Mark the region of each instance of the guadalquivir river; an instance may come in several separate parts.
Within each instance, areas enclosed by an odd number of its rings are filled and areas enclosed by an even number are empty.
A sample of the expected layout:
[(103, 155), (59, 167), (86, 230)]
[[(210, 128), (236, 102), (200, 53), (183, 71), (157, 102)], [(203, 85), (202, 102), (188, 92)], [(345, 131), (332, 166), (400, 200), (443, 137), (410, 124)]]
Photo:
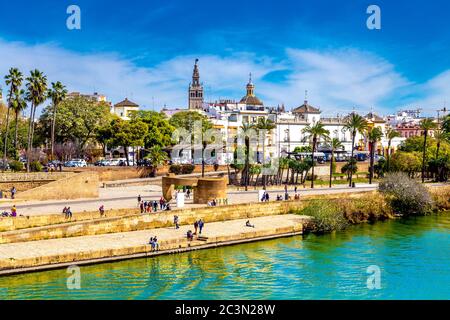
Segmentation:
[[(166, 256), (81, 267), (81, 290), (68, 290), (66, 284), (68, 275), (65, 270), (58, 270), (0, 278), (0, 299), (450, 299), (450, 214), (442, 216), (423, 217), (355, 226), (343, 232), (318, 236), (312, 235), (280, 239)], [(367, 289), (367, 268), (372, 265), (379, 266), (381, 273), (381, 289), (371, 290)]]

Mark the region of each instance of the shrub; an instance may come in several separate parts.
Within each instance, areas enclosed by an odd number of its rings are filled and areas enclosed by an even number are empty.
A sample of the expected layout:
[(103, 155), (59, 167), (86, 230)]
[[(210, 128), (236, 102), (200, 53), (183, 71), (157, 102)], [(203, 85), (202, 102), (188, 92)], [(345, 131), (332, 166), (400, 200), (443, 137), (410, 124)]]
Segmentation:
[(340, 200), (339, 204), (342, 209), (344, 216), (350, 223), (355, 224), (366, 222), (372, 222), (380, 220), (385, 220), (393, 217), (392, 209), (386, 201), (385, 197), (378, 192), (374, 192), (369, 194), (365, 194), (360, 197), (352, 199), (346, 199)]
[(382, 194), (384, 194), (394, 213), (400, 214), (405, 216), (416, 215), (425, 215), (431, 212), (433, 201), (427, 188), (420, 183), (410, 178), (404, 173), (396, 172), (388, 174), (380, 183), (379, 190)]
[(11, 170), (15, 172), (22, 171), (23, 169), (23, 163), (19, 161), (13, 161), (9, 163), (9, 166)]
[(172, 173), (176, 174), (177, 175), (181, 173), (181, 165), (175, 164), (174, 164), (169, 167), (169, 172)]
[(312, 217), (312, 224), (311, 229), (315, 232), (328, 232), (336, 230), (340, 230), (344, 229), (349, 225), (343, 214), (341, 209), (337, 206), (335, 202), (331, 201), (323, 200), (312, 200), (304, 209), (299, 212), (300, 214)]
[(40, 172), (44, 169), (43, 168), (42, 164), (38, 161), (34, 161), (30, 163), (30, 170), (33, 172)]
[(194, 171), (195, 167), (194, 165), (190, 164), (186, 164), (182, 165), (181, 169), (181, 173), (184, 174), (190, 174)]
[(450, 210), (450, 186), (445, 186), (443, 187), (436, 187), (431, 189), (430, 191), (432, 198), (434, 202), (434, 206), (437, 211), (441, 211)]

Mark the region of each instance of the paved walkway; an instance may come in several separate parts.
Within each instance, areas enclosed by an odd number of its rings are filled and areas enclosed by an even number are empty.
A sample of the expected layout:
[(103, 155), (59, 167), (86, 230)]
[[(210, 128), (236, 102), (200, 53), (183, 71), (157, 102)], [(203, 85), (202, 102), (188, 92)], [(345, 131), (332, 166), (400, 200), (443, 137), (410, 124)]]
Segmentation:
[[(161, 196), (161, 186), (147, 185), (149, 186), (135, 186), (100, 189), (100, 195), (98, 199), (58, 200), (21, 202), (17, 202), (16, 206), (19, 214), (26, 215), (60, 214), (64, 206), (70, 206), (72, 212), (95, 211), (103, 204), (106, 210), (110, 209), (129, 208), (137, 208), (137, 196), (141, 195), (144, 200), (159, 200)], [(308, 189), (298, 188), (299, 195), (315, 195), (339, 193), (346, 193), (368, 191), (376, 190), (377, 185), (360, 184), (355, 188), (350, 188), (347, 186), (338, 186), (331, 188), (326, 188)], [(253, 202), (258, 202), (258, 190), (254, 190), (254, 187), (249, 187), (249, 191), (228, 191), (229, 204), (233, 204)], [(284, 196), (284, 188), (268, 190), (271, 200), (275, 200), (278, 193)], [(9, 211), (13, 203), (0, 203), (0, 211)], [(201, 207), (205, 205), (196, 205), (192, 203), (192, 199), (186, 201), (186, 207)], [(289, 194), (294, 195), (294, 188), (289, 187)], [(172, 207), (176, 208), (175, 201), (171, 202)]]
[[(116, 249), (138, 247), (148, 243), (150, 237), (157, 236), (160, 243), (164, 246), (164, 241), (173, 241), (185, 239), (188, 229), (193, 231), (193, 227), (188, 224), (177, 229), (173, 228), (163, 228), (139, 231), (69, 238), (44, 240), (28, 242), (5, 244), (0, 245), (0, 267), (3, 261), (13, 259), (17, 260), (41, 257), (59, 256), (78, 253), (82, 252), (85, 253)], [(292, 214), (284, 215), (260, 217), (251, 219), (250, 222), (255, 225), (255, 228), (246, 227), (245, 223), (248, 219), (242, 219), (229, 221), (206, 223), (201, 236), (210, 237), (215, 237), (239, 235), (243, 232), (250, 231), (262, 231), (273, 230), (276, 235), (276, 229), (290, 227), (302, 223), (307, 217)]]

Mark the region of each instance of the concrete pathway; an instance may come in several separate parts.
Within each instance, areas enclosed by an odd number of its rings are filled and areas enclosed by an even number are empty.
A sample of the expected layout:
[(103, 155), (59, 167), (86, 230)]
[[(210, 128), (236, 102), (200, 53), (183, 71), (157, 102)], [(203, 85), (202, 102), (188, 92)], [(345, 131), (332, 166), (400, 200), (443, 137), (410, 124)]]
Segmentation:
[[(15, 203), (19, 214), (26, 215), (61, 214), (63, 206), (70, 206), (73, 213), (87, 211), (95, 211), (103, 204), (106, 210), (110, 209), (127, 208), (137, 208), (137, 196), (141, 195), (144, 200), (159, 200), (161, 196), (161, 186), (147, 185), (149, 186), (135, 186), (100, 189), (100, 197), (97, 199), (59, 200), (20, 202)], [(375, 190), (378, 186), (377, 184), (370, 185), (366, 184), (361, 184), (354, 188), (350, 188), (347, 186), (338, 186), (331, 188), (326, 188), (308, 189), (298, 188), (298, 192), (301, 196), (308, 195), (317, 195), (339, 193), (364, 192)], [(235, 204), (253, 202), (258, 202), (258, 191), (251, 187), (246, 191), (228, 191), (229, 204)], [(269, 189), (270, 200), (275, 200), (278, 194), (284, 196), (284, 187), (277, 189)], [(11, 207), (13, 203), (0, 203), (0, 211), (10, 211)], [(192, 203), (192, 199), (186, 201), (186, 207), (201, 207), (205, 205), (196, 205)], [(294, 195), (294, 188), (290, 187), (288, 190), (290, 195)], [(177, 208), (174, 200), (171, 204), (173, 208)]]

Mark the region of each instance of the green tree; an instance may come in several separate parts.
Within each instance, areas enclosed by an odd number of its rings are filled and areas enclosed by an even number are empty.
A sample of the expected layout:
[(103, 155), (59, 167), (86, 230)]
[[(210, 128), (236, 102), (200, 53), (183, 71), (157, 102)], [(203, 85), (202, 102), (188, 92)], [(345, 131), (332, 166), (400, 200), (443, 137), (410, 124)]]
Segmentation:
[(325, 129), (322, 123), (321, 122), (317, 122), (312, 126), (309, 125), (302, 130), (302, 132), (308, 136), (312, 144), (312, 163), (311, 188), (314, 188), (314, 179), (315, 181), (314, 172), (314, 155), (317, 145), (321, 138), (327, 138), (329, 135), (329, 131)]
[(423, 150), (422, 159), (422, 175), (421, 173), (422, 183), (426, 182), (425, 181), (425, 173), (426, 161), (427, 157), (426, 156), (427, 142), (427, 138), (429, 134), (429, 131), (435, 128), (437, 126), (436, 125), (433, 121), (433, 119), (427, 118), (422, 120), (420, 124), (420, 128), (422, 129), (424, 138)]
[[(359, 115), (354, 112), (352, 112), (348, 117), (344, 126), (344, 129), (349, 131), (351, 135), (352, 139), (352, 143), (351, 158), (353, 159), (354, 157), (355, 139), (358, 132), (363, 133), (367, 128), (367, 122), (363, 117)], [(354, 172), (354, 170), (349, 170), (349, 185), (351, 188), (352, 184), (352, 180)], [(349, 164), (352, 165), (354, 161), (350, 161)]]
[[(256, 129), (261, 131), (264, 132), (263, 143), (263, 164), (264, 166), (266, 160), (265, 155), (265, 146), (266, 134), (270, 135), (272, 130), (277, 127), (276, 126), (275, 124), (272, 120), (264, 118), (259, 118), (258, 123), (257, 121)], [(266, 177), (264, 174), (262, 178), (263, 180), (263, 188), (266, 189)]]
[(378, 127), (376, 127), (367, 132), (367, 138), (369, 143), (370, 151), (370, 155), (369, 176), (369, 184), (372, 184), (372, 182), (374, 174), (374, 162), (375, 150), (378, 142), (382, 139), (383, 135), (383, 134), (382, 130)]
[(245, 136), (245, 150), (244, 148), (245, 156), (245, 160), (244, 167), (241, 174), (241, 180), (243, 180), (243, 184), (242, 182), (240, 183), (245, 185), (245, 191), (249, 190), (248, 189), (249, 179), (250, 163), (249, 165), (250, 145), (250, 139), (249, 132), (255, 128), (253, 124), (248, 123), (244, 123), (241, 127), (242, 132)]
[(23, 76), (19, 69), (15, 68), (11, 68), (8, 75), (5, 76), (5, 81), (6, 85), (10, 86), (8, 94), (8, 106), (6, 120), (6, 126), (4, 138), (4, 146), (3, 163), (2, 167), (4, 170), (5, 166), (7, 157), (7, 150), (9, 130), (10, 115), (10, 111), (14, 108), (15, 98), (16, 95), (22, 85), (23, 80)]
[(339, 139), (337, 138), (333, 138), (328, 140), (328, 147), (329, 147), (331, 151), (330, 170), (330, 174), (329, 185), (330, 189), (332, 186), (333, 168), (334, 160), (334, 155), (335, 151), (340, 150), (338, 149), (342, 150), (343, 146), (343, 145)]
[(154, 177), (156, 174), (157, 168), (162, 165), (169, 159), (167, 153), (163, 151), (161, 147), (159, 145), (155, 145), (149, 149), (149, 153), (146, 157), (150, 162), (153, 171), (152, 174)]
[(51, 158), (53, 161), (54, 157), (55, 134), (56, 120), (57, 110), (58, 106), (65, 98), (67, 94), (67, 91), (62, 83), (58, 81), (58, 82), (54, 83), (54, 82), (51, 83), (52, 87), (53, 88), (49, 89), (47, 94), (50, 99), (51, 99), (53, 107), (53, 115), (51, 129)]
[(129, 167), (129, 159), (128, 148), (133, 147), (144, 146), (144, 138), (148, 130), (147, 124), (139, 120), (135, 121), (115, 120), (112, 126), (113, 135), (112, 140), (114, 145), (121, 146), (123, 147), (125, 152), (127, 164)]
[(410, 178), (413, 178), (416, 172), (419, 172), (421, 169), (421, 157), (420, 152), (415, 151), (413, 152), (397, 151), (399, 152), (394, 153), (391, 160), (391, 169), (394, 171), (407, 173)]
[(443, 120), (441, 126), (442, 131), (446, 134), (447, 141), (449, 141), (450, 143), (450, 115), (448, 115), (443, 118)]
[(386, 137), (388, 140), (387, 163), (386, 165), (388, 173), (390, 170), (390, 164), (391, 152), (391, 148), (392, 140), (396, 138), (401, 136), (401, 135), (398, 131), (394, 130), (396, 129), (388, 128), (386, 132)]
[(139, 110), (141, 111), (133, 112), (130, 116), (130, 120), (139, 120), (147, 124), (148, 128), (148, 132), (144, 138), (144, 144), (145, 148), (149, 149), (155, 146), (159, 146), (163, 148), (169, 146), (173, 144), (172, 138), (172, 134), (175, 128), (171, 125), (164, 114), (153, 111), (149, 111)]
[[(109, 110), (109, 106), (107, 103), (94, 101), (84, 97), (76, 97), (72, 98), (68, 98), (59, 103), (56, 116), (55, 137), (55, 142), (65, 143), (71, 141), (77, 146), (79, 157), (81, 155), (88, 142), (98, 137), (98, 129), (103, 126), (107, 125), (111, 120), (113, 116)], [(42, 126), (43, 134), (47, 136), (50, 131), (53, 118), (54, 107), (50, 105), (43, 110), (40, 120)]]
[(26, 96), (27, 100), (31, 102), (31, 109), (29, 123), (28, 139), (27, 160), (27, 172), (30, 172), (30, 156), (32, 151), (33, 145), (34, 130), (35, 120), (34, 122), (35, 116), (36, 108), (46, 100), (47, 86), (47, 77), (43, 73), (36, 69), (30, 72), (30, 76), (26, 78), (27, 82), (26, 84), (27, 90)]

